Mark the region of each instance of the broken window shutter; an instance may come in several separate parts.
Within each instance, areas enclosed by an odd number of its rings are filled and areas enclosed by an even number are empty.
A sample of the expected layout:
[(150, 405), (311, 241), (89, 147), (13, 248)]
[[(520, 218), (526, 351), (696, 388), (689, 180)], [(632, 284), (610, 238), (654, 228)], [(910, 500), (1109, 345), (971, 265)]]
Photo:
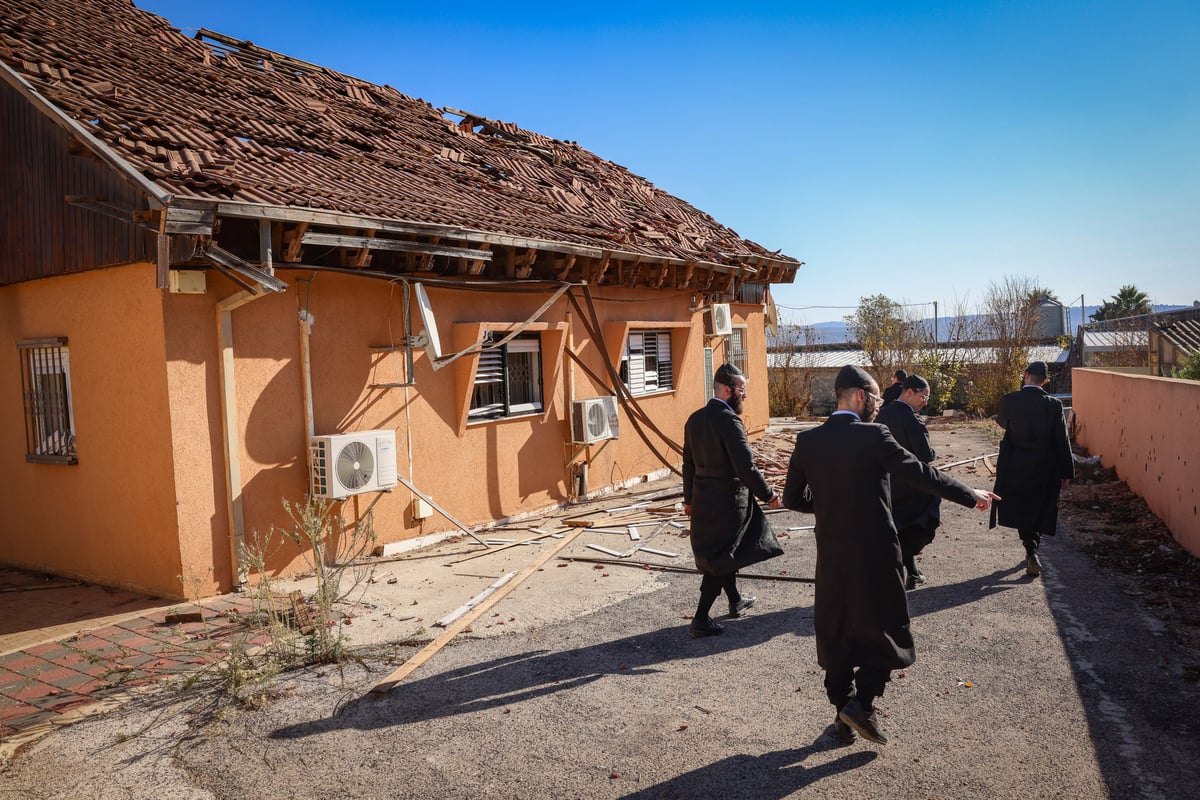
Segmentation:
[(644, 334), (631, 332), (628, 337), (628, 386), (630, 393), (635, 395), (642, 394), (646, 391), (645, 374)]
[(503, 378), (504, 353), (502, 348), (484, 349), (480, 354), (475, 380), (475, 385), (501, 382)]

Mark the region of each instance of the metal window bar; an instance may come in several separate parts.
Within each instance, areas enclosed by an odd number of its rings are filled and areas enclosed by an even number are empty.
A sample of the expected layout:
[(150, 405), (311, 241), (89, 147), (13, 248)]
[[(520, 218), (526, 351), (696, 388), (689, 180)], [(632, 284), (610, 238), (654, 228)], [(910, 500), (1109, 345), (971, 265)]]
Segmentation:
[(541, 359), (541, 340), (539, 335), (534, 334), (519, 337), (508, 343), (506, 352), (508, 371), (507, 382), (509, 386), (509, 413), (514, 414), (538, 412), (544, 410)]
[(671, 352), (671, 340), (669, 331), (659, 331), (655, 333), (657, 354), (657, 382), (660, 390), (673, 389), (673, 370)]
[(21, 369), (26, 445), (26, 460), (30, 462), (76, 464), (75, 431), (71, 427), (70, 399), (65, 346), (67, 342), (65, 336), (47, 339), (27, 340), (18, 342)]
[(729, 362), (736, 366), (744, 373), (748, 375), (746, 359), (746, 354), (744, 342), (744, 330), (740, 328), (733, 328), (731, 336), (729, 340)]

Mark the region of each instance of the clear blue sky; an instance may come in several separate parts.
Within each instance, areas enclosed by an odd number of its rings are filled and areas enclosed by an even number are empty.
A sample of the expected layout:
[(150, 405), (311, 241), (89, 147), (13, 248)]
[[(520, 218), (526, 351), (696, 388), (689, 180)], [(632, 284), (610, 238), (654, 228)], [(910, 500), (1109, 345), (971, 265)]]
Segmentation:
[(1098, 304), (1131, 282), (1157, 303), (1188, 304), (1200, 299), (1200, 3), (1190, 0), (1044, 2), (688, 2), (526, 3), (227, 0), (135, 0), (138, 6), (166, 17), (185, 30), (204, 27), (395, 88), (410, 95), (579, 143), (711, 214), (746, 237), (806, 262), (792, 286), (773, 287), (785, 321), (804, 324), (842, 318), (864, 296), (882, 293), (899, 302), (940, 302), (942, 316), (959, 303), (973, 311), (991, 281), (1028, 277), (1069, 305)]

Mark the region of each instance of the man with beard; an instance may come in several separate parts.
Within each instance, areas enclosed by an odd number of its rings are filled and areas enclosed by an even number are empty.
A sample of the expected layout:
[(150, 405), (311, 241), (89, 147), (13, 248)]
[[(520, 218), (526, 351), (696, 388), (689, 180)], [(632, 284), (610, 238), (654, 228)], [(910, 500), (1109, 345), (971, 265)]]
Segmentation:
[[(925, 575), (916, 567), (915, 558), (933, 540), (940, 521), (940, 497), (914, 489), (901, 482), (895, 482), (891, 488), (892, 514), (898, 533), (906, 575), (905, 587), (909, 591), (926, 582)], [(898, 443), (926, 464), (932, 463), (935, 455), (925, 423), (916, 415), (923, 409), (930, 397), (930, 385), (923, 377), (913, 374), (904, 379), (903, 389), (896, 402), (885, 404), (877, 417), (877, 422), (886, 425)]]
[(1046, 362), (1036, 361), (1029, 364), (1023, 376), (1023, 388), (1001, 397), (997, 422), (1006, 432), (1000, 443), (994, 491), (1001, 492), (1008, 501), (996, 504), (990, 526), (1016, 527), (1026, 552), (1026, 574), (1031, 577), (1039, 576), (1043, 570), (1038, 551), (1042, 535), (1056, 535), (1059, 494), (1074, 475), (1074, 465), (1061, 402), (1042, 389), (1047, 380)]
[(884, 745), (888, 740), (879, 727), (873, 703), (882, 694), (893, 670), (911, 665), (915, 660), (899, 541), (891, 512), (890, 485), (895, 481), (964, 505), (987, 510), (995, 494), (977, 490), (926, 465), (897, 443), (885, 426), (871, 423), (882, 401), (875, 380), (861, 368), (849, 364), (840, 371), (834, 384), (839, 409), (820, 427), (800, 432), (790, 461), (783, 501), (785, 507), (815, 514), (816, 562), (814, 625), (818, 662), (824, 669), (826, 695), (837, 710), (833, 730), (842, 743), (852, 742), (856, 733), (873, 742)]
[(690, 539), (697, 569), (702, 573), (699, 603), (689, 631), (694, 638), (720, 634), (724, 628), (710, 618), (711, 608), (723, 590), (728, 597), (730, 617), (740, 617), (757, 602), (755, 597), (741, 597), (736, 584), (736, 570), (783, 553), (764, 514), (751, 495), (768, 503), (770, 508), (781, 508), (781, 501), (754, 464), (753, 456), (740, 416), (746, 391), (746, 378), (734, 364), (722, 364), (714, 374), (712, 401), (691, 415), (685, 425), (682, 474), (685, 512), (691, 519)]

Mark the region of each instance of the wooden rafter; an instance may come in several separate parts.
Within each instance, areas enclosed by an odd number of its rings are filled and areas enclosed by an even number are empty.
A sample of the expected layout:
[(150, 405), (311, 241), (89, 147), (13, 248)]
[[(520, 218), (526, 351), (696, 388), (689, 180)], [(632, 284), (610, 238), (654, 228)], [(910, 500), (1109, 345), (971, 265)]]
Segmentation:
[(595, 274), (592, 279), (592, 282), (599, 284), (603, 279), (610, 266), (612, 253), (606, 251), (601, 258), (599, 262), (596, 266)]
[(383, 250), (401, 252), (412, 252), (456, 258), (475, 259), (490, 261), (492, 257), (491, 252), (487, 250), (446, 246), (435, 243), (430, 244), (419, 242), (380, 238), (319, 233), (308, 231), (302, 238), (303, 243), (357, 249)]
[(533, 267), (538, 257), (539, 251), (531, 248), (527, 250), (523, 257), (518, 261), (515, 273), (516, 279), (527, 279), (532, 274)]
[(290, 263), (298, 262), (300, 258), (302, 243), (303, 238), (310, 224), (309, 222), (299, 222), (294, 229), (285, 231), (284, 238), (286, 245), (283, 261)]
[(577, 259), (577, 255), (572, 254), (562, 256), (561, 261), (562, 266), (559, 269), (556, 276), (559, 281), (566, 280)]
[[(371, 251), (369, 247), (362, 247), (355, 251), (351, 251), (349, 259), (349, 266), (357, 268), (362, 268), (368, 266), (371, 260)], [(365, 240), (372, 240), (376, 232), (376, 229), (366, 229), (361, 233)]]

